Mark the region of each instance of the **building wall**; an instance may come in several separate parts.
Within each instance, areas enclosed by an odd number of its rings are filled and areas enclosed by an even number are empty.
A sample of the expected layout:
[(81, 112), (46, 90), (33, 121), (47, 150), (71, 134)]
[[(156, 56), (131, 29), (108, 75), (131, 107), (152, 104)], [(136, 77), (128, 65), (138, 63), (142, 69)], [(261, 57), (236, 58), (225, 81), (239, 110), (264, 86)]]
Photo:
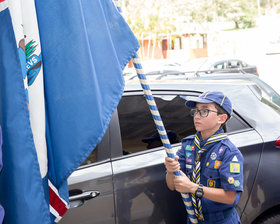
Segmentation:
[(147, 40), (140, 41), (140, 55), (143, 60), (158, 59), (163, 59), (172, 58), (176, 57), (176, 54), (179, 54), (178, 57), (185, 57), (186, 60), (198, 58), (203, 57), (207, 57), (208, 55), (207, 38), (206, 34), (186, 34), (182, 35), (177, 35), (172, 37), (172, 40), (165, 38), (160, 39), (156, 40), (151, 40), (145, 39)]

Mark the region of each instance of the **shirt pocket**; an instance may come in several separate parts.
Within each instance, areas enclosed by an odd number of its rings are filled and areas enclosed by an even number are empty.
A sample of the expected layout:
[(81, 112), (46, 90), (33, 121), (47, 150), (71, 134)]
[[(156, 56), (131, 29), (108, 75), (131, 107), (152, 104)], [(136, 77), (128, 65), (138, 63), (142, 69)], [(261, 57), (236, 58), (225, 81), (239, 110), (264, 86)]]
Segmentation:
[(204, 179), (205, 179), (203, 184), (208, 187), (216, 188), (220, 188), (221, 186), (221, 184), (219, 170), (217, 169), (210, 168), (206, 167), (203, 173)]

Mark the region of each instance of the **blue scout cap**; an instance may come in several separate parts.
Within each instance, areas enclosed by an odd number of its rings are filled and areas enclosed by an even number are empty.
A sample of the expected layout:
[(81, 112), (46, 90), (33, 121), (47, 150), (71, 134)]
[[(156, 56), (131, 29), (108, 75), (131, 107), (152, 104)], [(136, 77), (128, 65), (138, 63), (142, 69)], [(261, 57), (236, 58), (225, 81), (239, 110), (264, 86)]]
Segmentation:
[(197, 102), (200, 103), (216, 103), (226, 111), (230, 117), (232, 113), (232, 106), (231, 102), (228, 97), (223, 94), (222, 92), (214, 91), (212, 92), (205, 92), (200, 95), (201, 96), (195, 97), (187, 97), (186, 100), (186, 106), (190, 108), (194, 108), (195, 107)]

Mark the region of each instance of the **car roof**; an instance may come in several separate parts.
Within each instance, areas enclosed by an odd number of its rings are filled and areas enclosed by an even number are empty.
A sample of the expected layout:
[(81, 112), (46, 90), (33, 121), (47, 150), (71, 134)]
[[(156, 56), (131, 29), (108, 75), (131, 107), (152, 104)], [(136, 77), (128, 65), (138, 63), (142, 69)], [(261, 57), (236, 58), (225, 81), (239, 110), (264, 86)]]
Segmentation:
[(209, 74), (202, 74), (194, 78), (199, 79), (217, 79), (248, 79), (252, 80), (260, 78), (256, 76), (256, 75), (248, 73), (223, 73), (221, 72), (215, 73), (216, 72)]
[[(185, 90), (190, 91), (196, 91), (200, 92), (204, 89), (209, 89), (216, 88), (218, 85), (220, 90), (228, 90), (232, 85), (236, 88), (244, 88), (244, 84), (246, 86), (255, 85), (255, 83), (249, 80), (245, 79), (232, 79), (210, 80), (204, 80), (192, 79), (190, 80), (150, 80), (148, 81), (151, 88), (151, 89), (156, 90), (176, 90), (181, 91)], [(140, 90), (142, 90), (139, 80), (134, 80), (126, 82), (125, 91)]]

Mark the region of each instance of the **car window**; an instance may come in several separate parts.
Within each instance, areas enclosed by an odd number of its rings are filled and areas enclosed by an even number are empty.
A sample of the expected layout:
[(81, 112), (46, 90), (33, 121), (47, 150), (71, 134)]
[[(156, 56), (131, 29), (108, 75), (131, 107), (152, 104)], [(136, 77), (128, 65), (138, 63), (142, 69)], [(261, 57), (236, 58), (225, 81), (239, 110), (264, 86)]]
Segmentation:
[(97, 155), (98, 147), (96, 147), (93, 151), (81, 165), (82, 166), (88, 165), (94, 163), (98, 161), (97, 159)]
[(218, 69), (218, 70), (221, 69), (225, 69), (226, 67), (226, 62), (222, 62), (215, 64), (211, 69), (211, 70)]
[(238, 116), (235, 114), (233, 114), (231, 118), (226, 122), (225, 129), (227, 133), (235, 132), (238, 131), (243, 130), (249, 128), (250, 128), (248, 124)]
[[(118, 114), (119, 118), (122, 142), (123, 150), (123, 154), (125, 155), (150, 149), (161, 146), (162, 144), (157, 132), (151, 113), (149, 110), (145, 97), (140, 95), (124, 96), (120, 102), (118, 108)], [(155, 100), (166, 130), (171, 144), (179, 143), (185, 137), (196, 133), (193, 122), (193, 118), (190, 114), (190, 109), (185, 106), (185, 96), (177, 95), (154, 95)], [(242, 120), (237, 119), (234, 115), (227, 126), (228, 132), (244, 129), (248, 127)]]
[[(145, 98), (143, 95), (135, 95), (133, 96), (124, 96), (120, 102), (118, 107), (118, 111), (120, 126), (124, 154), (128, 154), (141, 151), (152, 148), (158, 147), (162, 145), (161, 141), (157, 135), (157, 130)], [(191, 116), (188, 109), (184, 105), (185, 100), (180, 97), (181, 96), (164, 95), (160, 96), (154, 96), (157, 106), (159, 110), (166, 129), (168, 133), (171, 144), (180, 142), (182, 138), (195, 132)]]
[(93, 149), (91, 153), (80, 166), (80, 168), (83, 167), (95, 164), (96, 163), (101, 162), (110, 158), (109, 139), (110, 136), (109, 131), (113, 118), (110, 123), (108, 128), (107, 128), (106, 132), (103, 137), (99, 144)]
[(248, 64), (246, 62), (242, 61), (241, 62), (242, 67), (248, 67)]
[(265, 83), (263, 82), (262, 88), (263, 90), (263, 95), (266, 96), (267, 99), (275, 104), (280, 108), (280, 96), (275, 90)]
[(255, 92), (259, 94), (259, 99), (260, 97), (261, 101), (265, 103), (272, 108), (278, 112), (280, 112), (280, 96), (273, 88), (268, 85), (263, 81), (257, 78), (253, 80), (257, 85), (252, 87), (255, 91)]
[(228, 63), (228, 68), (237, 68), (241, 67), (240, 61), (238, 60), (229, 60)]

